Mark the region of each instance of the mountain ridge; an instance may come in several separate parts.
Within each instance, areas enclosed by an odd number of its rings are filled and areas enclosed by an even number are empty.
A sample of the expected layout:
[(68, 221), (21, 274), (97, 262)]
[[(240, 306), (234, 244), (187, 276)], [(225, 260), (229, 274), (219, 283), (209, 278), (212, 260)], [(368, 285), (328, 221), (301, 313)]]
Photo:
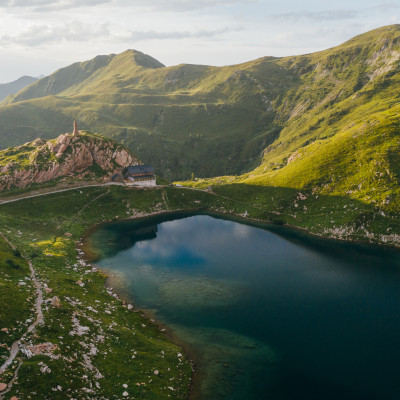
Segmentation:
[[(192, 175), (198, 176), (235, 175), (254, 170), (253, 175), (277, 174), (286, 167), (290, 158), (292, 167), (300, 161), (295, 152), (309, 145), (329, 140), (351, 123), (370, 115), (369, 108), (382, 114), (396, 105), (397, 99), (395, 91), (399, 69), (399, 25), (393, 25), (362, 34), (336, 47), (315, 53), (290, 57), (263, 57), (256, 60), (232, 66), (220, 67), (182, 64), (178, 66), (166, 67), (156, 61), (151, 61), (151, 65), (159, 68), (137, 67), (127, 69), (123, 59), (129, 53), (125, 52), (112, 58), (116, 64), (112, 71), (103, 69), (101, 77), (93, 75), (85, 83), (79, 82), (56, 95), (17, 101), (29, 88), (0, 108), (0, 136), (10, 145), (15, 145), (21, 137), (32, 139), (37, 136), (48, 137), (75, 118), (86, 128), (96, 130), (125, 144), (145, 161), (154, 164), (160, 173), (171, 179), (186, 178)], [(281, 180), (266, 181), (277, 184), (286, 184)]]
[(0, 84), (0, 102), (6, 98), (8, 96), (13, 95), (17, 93), (27, 86), (38, 80), (40, 78), (37, 78), (29, 76), (23, 76), (13, 81), (12, 82)]

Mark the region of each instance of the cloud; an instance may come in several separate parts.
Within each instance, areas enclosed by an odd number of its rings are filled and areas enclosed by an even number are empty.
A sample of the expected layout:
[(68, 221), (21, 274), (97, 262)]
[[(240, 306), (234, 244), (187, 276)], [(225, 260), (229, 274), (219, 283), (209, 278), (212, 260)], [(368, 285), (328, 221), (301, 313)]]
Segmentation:
[(224, 28), (216, 30), (204, 30), (204, 29), (191, 32), (187, 31), (174, 31), (168, 32), (146, 31), (130, 31), (127, 35), (123, 35), (119, 38), (127, 41), (132, 41), (155, 40), (153, 39), (161, 40), (176, 39), (199, 38), (207, 38), (216, 37), (226, 33), (241, 31), (244, 29), (241, 27), (236, 27), (234, 28)]
[(69, 8), (87, 6), (94, 6), (103, 3), (109, 3), (113, 0), (0, 0), (0, 7), (6, 8), (19, 7), (35, 8), (35, 7), (62, 8)]
[(226, 33), (240, 31), (244, 28), (240, 27), (224, 28), (213, 30), (207, 30), (203, 29), (191, 32), (189, 31), (167, 31), (163, 32), (151, 30), (147, 31), (128, 31), (125, 33), (115, 34), (111, 32), (109, 24), (106, 23), (93, 25), (85, 24), (75, 21), (61, 25), (32, 25), (27, 29), (15, 35), (4, 35), (0, 38), (0, 42), (4, 45), (17, 45), (33, 47), (55, 43), (70, 42), (106, 41), (119, 43), (124, 42), (151, 40), (159, 40), (197, 38), (206, 38), (217, 37)]
[(27, 29), (13, 36), (7, 35), (0, 36), (0, 42), (4, 45), (10, 45), (14, 44), (31, 47), (54, 43), (58, 43), (68, 41), (84, 41), (102, 38), (109, 36), (110, 32), (107, 24), (103, 24), (92, 26), (76, 22), (62, 25), (32, 25)]
[(191, 11), (199, 9), (209, 8), (213, 7), (228, 6), (236, 4), (255, 3), (259, 0), (150, 0), (118, 0), (117, 3), (124, 3), (129, 5), (142, 7), (150, 11), (175, 11), (173, 12)]
[(400, 5), (392, 2), (388, 3), (383, 3), (375, 6), (367, 7), (360, 9), (335, 9), (320, 11), (304, 11), (283, 13), (270, 15), (270, 18), (281, 20), (290, 20), (295, 21), (310, 20), (314, 22), (323, 22), (347, 20), (361, 18), (369, 14), (384, 13), (395, 10), (400, 9)]
[(102, 4), (112, 3), (113, 6), (117, 7), (119, 6), (124, 7), (137, 8), (149, 11), (172, 11), (176, 12), (183, 11), (189, 11), (199, 9), (237, 4), (250, 3), (258, 2), (260, 0), (150, 0), (64, 0), (0, 0), (0, 8), (28, 8), (37, 11), (46, 11), (95, 6)]
[(275, 19), (286, 20), (301, 20), (324, 21), (332, 21), (353, 19), (359, 17), (361, 14), (361, 12), (357, 10), (326, 10), (328, 11), (315, 12), (305, 11), (297, 12), (293, 12), (271, 15), (271, 18)]

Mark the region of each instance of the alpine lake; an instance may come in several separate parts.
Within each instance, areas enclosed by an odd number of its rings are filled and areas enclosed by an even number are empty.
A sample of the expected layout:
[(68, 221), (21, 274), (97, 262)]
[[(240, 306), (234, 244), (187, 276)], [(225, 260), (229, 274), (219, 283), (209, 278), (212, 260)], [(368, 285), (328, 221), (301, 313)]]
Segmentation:
[(281, 226), (248, 224), (209, 215), (169, 214), (139, 220), (123, 221), (99, 226), (87, 236), (85, 246), (89, 253), (96, 254), (95, 263), (112, 278), (110, 284), (120, 293), (133, 301), (136, 309), (142, 310), (163, 325), (188, 352), (195, 365), (194, 381), (190, 400), (243, 400), (346, 399), (357, 400), (378, 399), (400, 399), (400, 252), (394, 249), (319, 239)]

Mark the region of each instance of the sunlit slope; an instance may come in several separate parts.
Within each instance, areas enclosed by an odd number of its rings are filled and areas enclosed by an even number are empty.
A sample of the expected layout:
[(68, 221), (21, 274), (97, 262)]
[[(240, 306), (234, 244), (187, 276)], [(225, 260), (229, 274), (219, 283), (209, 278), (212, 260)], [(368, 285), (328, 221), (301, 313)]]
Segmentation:
[(396, 200), (399, 190), (400, 166), (400, 104), (399, 100), (400, 86), (400, 30), (398, 25), (379, 29), (357, 37), (338, 47), (318, 53), (279, 60), (279, 64), (298, 72), (300, 77), (286, 95), (275, 102), (275, 111), (282, 127), (279, 137), (264, 150), (261, 165), (252, 171), (239, 177), (216, 178), (213, 182), (237, 182), (267, 186), (276, 186), (311, 190), (317, 193), (344, 195), (381, 206), (399, 208), (400, 202)]
[[(144, 162), (153, 163), (161, 174), (171, 179), (185, 179), (191, 176), (208, 177), (219, 175), (239, 175), (257, 169), (237, 179), (246, 182), (297, 187), (317, 187), (325, 191), (353, 191), (356, 170), (364, 189), (371, 176), (377, 176), (385, 164), (391, 164), (386, 178), (380, 174), (380, 186), (389, 187), (395, 177), (393, 156), (384, 155), (386, 151), (395, 154), (399, 80), (400, 28), (395, 25), (378, 29), (356, 37), (337, 47), (313, 54), (282, 58), (267, 57), (239, 65), (220, 67), (193, 65), (164, 66), (149, 56), (132, 50), (116, 55), (98, 57), (85, 63), (76, 63), (25, 89), (0, 109), (0, 138), (3, 146), (20, 144), (37, 136), (52, 137), (57, 132), (70, 130), (71, 119), (77, 119), (83, 128), (100, 131), (130, 147)], [(366, 167), (370, 159), (376, 161), (375, 165)]]
[[(250, 174), (245, 176), (241, 180), (251, 183), (313, 189), (325, 193), (346, 194), (368, 202), (372, 201), (381, 205), (390, 203), (390, 199), (399, 188), (400, 168), (400, 104), (399, 100), (400, 86), (399, 64), (400, 54), (400, 28), (396, 26), (378, 30), (356, 38), (343, 45), (340, 52), (336, 49), (315, 55), (317, 68), (305, 75), (304, 79), (310, 83), (309, 91), (304, 91), (298, 104), (309, 104), (301, 114), (289, 117), (280, 135), (279, 139), (265, 150), (262, 165)], [(321, 77), (332, 84), (329, 95), (318, 101), (312, 92), (317, 90), (315, 83)]]

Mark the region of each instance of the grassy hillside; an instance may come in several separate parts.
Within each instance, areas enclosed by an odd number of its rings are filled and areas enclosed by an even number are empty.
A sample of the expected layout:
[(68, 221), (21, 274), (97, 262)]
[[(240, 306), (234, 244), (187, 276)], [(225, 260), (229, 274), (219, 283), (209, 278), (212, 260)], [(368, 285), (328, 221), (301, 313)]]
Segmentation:
[(22, 91), (12, 99), (5, 101), (0, 109), (0, 134), (2, 146), (13, 146), (38, 137), (50, 138), (57, 132), (70, 130), (71, 120), (76, 119), (82, 128), (98, 131), (125, 144), (145, 162), (153, 163), (159, 172), (168, 178), (186, 178), (193, 174), (207, 176), (225, 173), (238, 173), (256, 166), (260, 159), (260, 151), (277, 137), (280, 129), (274, 122), (275, 115), (272, 109), (272, 101), (289, 87), (284, 81), (292, 82), (293, 75), (277, 64), (275, 58), (266, 58), (245, 64), (221, 68), (195, 65), (181, 65), (167, 68), (150, 57), (135, 51), (128, 51), (118, 55), (103, 56), (84, 63), (78, 63), (58, 71)]
[(119, 55), (101, 56), (87, 62), (74, 64), (28, 87), (0, 107), (0, 135), (3, 146), (19, 144), (36, 136), (51, 137), (56, 132), (68, 130), (72, 119), (77, 119), (83, 128), (89, 128), (114, 138), (128, 146), (145, 162), (154, 164), (159, 173), (170, 179), (186, 179), (192, 176), (238, 175), (251, 171), (237, 180), (245, 183), (301, 188), (315, 188), (326, 193), (353, 193), (357, 187), (357, 198), (367, 200), (373, 190), (381, 193), (374, 201), (383, 203), (396, 184), (396, 173), (399, 77), (400, 41), (400, 27), (395, 25), (378, 29), (356, 37), (337, 47), (313, 54), (282, 58), (265, 57), (245, 64), (222, 67), (182, 65), (167, 68), (152, 58), (137, 51), (129, 50)]
[(261, 164), (254, 170), (238, 177), (231, 176), (192, 183), (196, 186), (205, 186), (215, 183), (239, 183), (300, 189), (328, 195), (344, 195), (387, 211), (400, 211), (399, 181), (400, 163), (399, 153), (400, 139), (400, 104), (398, 97), (400, 86), (400, 26), (381, 28), (355, 38), (337, 48), (306, 56), (282, 59), (278, 63), (301, 73), (301, 80), (277, 106), (283, 128), (278, 138), (264, 150)]
[(27, 86), (38, 80), (38, 78), (36, 78), (28, 76), (24, 76), (14, 81), (13, 82), (0, 84), (0, 101), (6, 98), (7, 96), (16, 94), (17, 93)]

